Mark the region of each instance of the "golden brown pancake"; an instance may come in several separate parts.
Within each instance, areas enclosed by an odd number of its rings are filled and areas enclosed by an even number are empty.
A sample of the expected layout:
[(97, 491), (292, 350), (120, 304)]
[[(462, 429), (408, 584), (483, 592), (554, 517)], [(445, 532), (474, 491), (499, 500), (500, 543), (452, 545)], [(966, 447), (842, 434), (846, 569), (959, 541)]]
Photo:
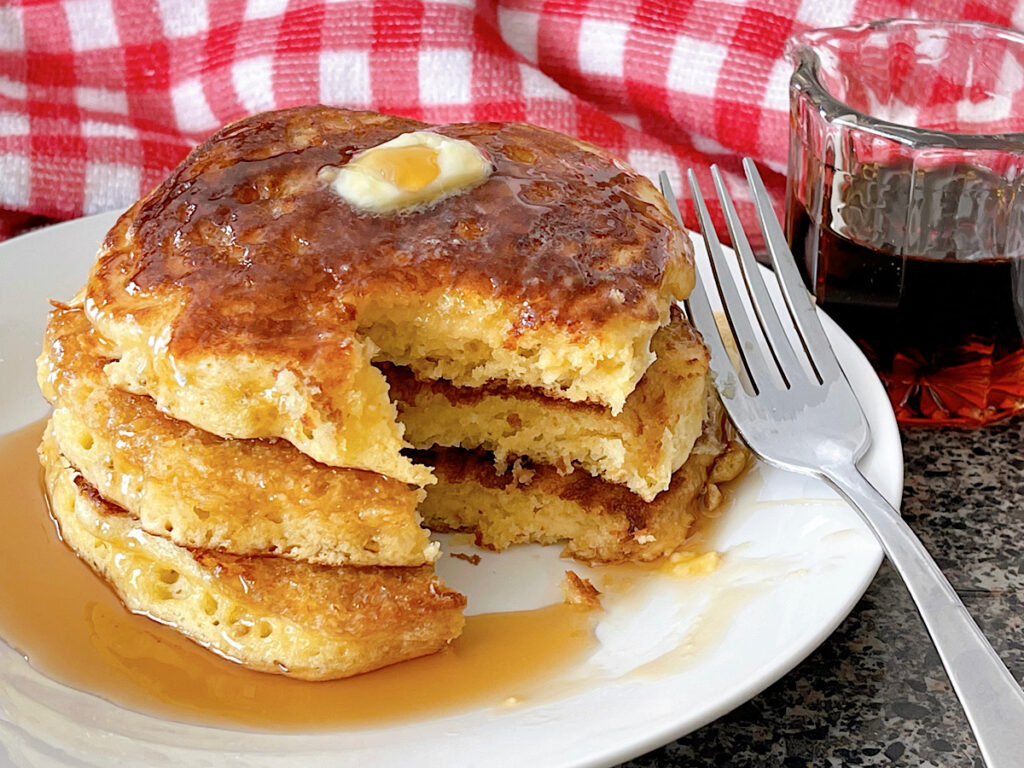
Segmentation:
[(276, 557), (244, 557), (179, 547), (166, 539), (143, 533), (132, 517), (100, 496), (59, 452), (48, 429), (40, 449), (51, 507), (64, 541), (93, 569), (108, 580), (130, 610), (143, 613), (174, 627), (203, 646), (255, 669), (310, 680), (323, 680), (353, 675), (439, 650), (462, 632), (465, 598), (444, 586), (428, 564), (417, 568), (333, 567), (307, 564)]
[(647, 502), (669, 487), (673, 473), (682, 466), (701, 431), (706, 411), (708, 356), (701, 339), (676, 306), (670, 323), (657, 332), (651, 346), (657, 357), (628, 399), (621, 413), (616, 416), (603, 406), (548, 397), (536, 391), (492, 382), (477, 388), (456, 387), (446, 382), (417, 379), (408, 368), (383, 365), (408, 440), (415, 448), (428, 448), (435, 445), (492, 451), (500, 467), (520, 456), (527, 456), (535, 463), (552, 465), (567, 473), (576, 466), (608, 482), (624, 485)]
[(688, 538), (695, 516), (715, 509), (723, 497), (717, 485), (738, 477), (749, 460), (749, 452), (737, 439), (716, 395), (711, 392), (705, 426), (688, 459), (674, 474), (669, 489), (647, 503), (626, 488), (579, 472), (565, 475), (550, 466), (519, 461), (503, 474), (496, 473), (492, 458), (483, 452), (452, 448), (439, 448), (414, 452), (417, 459), (433, 466), (439, 482), (427, 490), (427, 498), (420, 508), (426, 522), (432, 529), (471, 532), (479, 545), (499, 551), (513, 544), (531, 542), (545, 544), (565, 542), (565, 554), (586, 562), (650, 561), (671, 553)]
[(314, 461), (283, 440), (225, 440), (160, 413), (151, 398), (111, 388), (102, 370), (113, 352), (90, 325), (79, 307), (62, 307), (51, 312), (39, 365), (40, 387), (55, 407), (50, 427), (62, 453), (103, 496), (126, 510), (147, 533), (164, 537), (181, 546), (218, 549), (240, 555), (270, 553), (317, 563), (371, 565), (419, 565), (436, 560), (438, 547), (421, 526), (416, 507), (424, 492), (369, 471), (333, 468)]
[(164, 411), (224, 437), (283, 437), (314, 458), (330, 465), (366, 468), (419, 485), (430, 481), (429, 471), (401, 457), (402, 436), (383, 376), (369, 364), (372, 358), (410, 366), (421, 376), (473, 387), (497, 379), (572, 400), (599, 402), (618, 411), (652, 360), (649, 341), (668, 318), (670, 302), (687, 295), (694, 281), (689, 243), (651, 183), (603, 151), (555, 132), (524, 124), (478, 123), (438, 126), (432, 130), (476, 144), (491, 160), (495, 172), (483, 183), (424, 208), (391, 215), (362, 212), (342, 200), (318, 174), (323, 168), (343, 166), (355, 153), (425, 126), (403, 118), (324, 107), (305, 107), (252, 116), (223, 129), (189, 155), (164, 183), (125, 213), (108, 235), (87, 284), (86, 312), (121, 357), (107, 371), (116, 385), (153, 396)]

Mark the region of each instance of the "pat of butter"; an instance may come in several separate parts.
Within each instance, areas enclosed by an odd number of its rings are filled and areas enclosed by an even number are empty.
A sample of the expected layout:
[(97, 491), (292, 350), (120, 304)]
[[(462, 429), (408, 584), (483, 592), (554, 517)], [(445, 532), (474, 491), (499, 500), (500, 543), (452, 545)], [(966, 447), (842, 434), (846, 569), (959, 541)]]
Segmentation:
[(681, 551), (671, 554), (665, 568), (671, 575), (679, 577), (693, 577), (707, 575), (715, 571), (720, 564), (721, 556), (718, 552), (710, 551), (700, 554), (688, 551)]
[(354, 207), (378, 213), (394, 212), (435, 203), (487, 178), (493, 169), (488, 159), (470, 142), (446, 137), (430, 131), (416, 131), (401, 135), (389, 141), (356, 154), (344, 167), (322, 169), (321, 176), (329, 181), (334, 191)]

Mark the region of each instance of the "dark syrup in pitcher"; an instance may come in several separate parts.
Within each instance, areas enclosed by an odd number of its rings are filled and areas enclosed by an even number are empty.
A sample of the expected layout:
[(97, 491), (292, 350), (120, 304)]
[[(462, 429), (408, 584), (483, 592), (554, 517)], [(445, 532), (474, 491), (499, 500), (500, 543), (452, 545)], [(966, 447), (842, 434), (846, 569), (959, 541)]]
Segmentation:
[(883, 380), (900, 423), (975, 426), (1002, 419), (1024, 409), (1024, 273), (1021, 258), (967, 258), (964, 254), (1020, 252), (1006, 247), (1007, 232), (1020, 228), (1008, 218), (1014, 214), (1013, 192), (1005, 181), (977, 168), (960, 165), (924, 172), (867, 164), (835, 185), (833, 169), (827, 167), (820, 229), (817, 233), (805, 205), (790, 192), (788, 231), (796, 260), (821, 306), (862, 348)]

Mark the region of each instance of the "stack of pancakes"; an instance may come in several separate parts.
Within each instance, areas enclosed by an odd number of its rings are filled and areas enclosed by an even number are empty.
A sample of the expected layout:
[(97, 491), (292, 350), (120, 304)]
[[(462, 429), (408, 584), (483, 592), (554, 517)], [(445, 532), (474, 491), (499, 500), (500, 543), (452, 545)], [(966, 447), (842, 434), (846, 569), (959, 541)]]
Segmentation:
[(717, 483), (739, 474), (747, 455), (735, 442), (709, 383), (705, 347), (674, 305), (694, 284), (690, 244), (651, 183), (598, 148), (525, 124), (469, 123), (431, 129), (479, 148), (493, 169), (481, 183), (428, 205), (391, 214), (361, 210), (338, 197), (321, 173), (399, 135), (426, 127), (415, 121), (367, 112), (307, 107), (254, 116), (225, 128), (191, 153), (163, 184), (128, 210), (108, 234), (82, 294), (52, 311), (38, 375), (54, 411), (40, 449), (52, 510), (66, 542), (115, 587), (129, 608), (170, 624), (214, 651), (258, 669), (317, 680), (350, 675), (440, 649), (460, 633), (465, 600), (433, 574), (439, 548), (425, 529), (472, 531), (481, 545), (499, 549), (516, 542), (565, 542), (568, 553), (587, 561), (650, 560), (671, 552), (684, 542), (696, 511), (718, 504)]

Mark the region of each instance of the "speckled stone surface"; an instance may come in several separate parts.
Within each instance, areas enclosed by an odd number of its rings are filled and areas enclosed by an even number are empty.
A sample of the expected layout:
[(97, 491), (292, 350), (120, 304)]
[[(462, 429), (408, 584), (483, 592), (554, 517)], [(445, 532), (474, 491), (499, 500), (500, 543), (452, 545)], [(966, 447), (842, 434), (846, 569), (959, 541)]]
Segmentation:
[[(839, 629), (801, 665), (757, 697), (697, 732), (623, 765), (629, 768), (663, 768), (670, 766), (729, 768), (774, 768), (892, 766), (915, 768), (982, 768), (981, 756), (924, 628), (898, 576), (884, 563), (867, 593)], [(978, 430), (902, 430), (905, 465), (904, 517), (925, 543), (1017, 680), (1024, 681), (1024, 418)]]

